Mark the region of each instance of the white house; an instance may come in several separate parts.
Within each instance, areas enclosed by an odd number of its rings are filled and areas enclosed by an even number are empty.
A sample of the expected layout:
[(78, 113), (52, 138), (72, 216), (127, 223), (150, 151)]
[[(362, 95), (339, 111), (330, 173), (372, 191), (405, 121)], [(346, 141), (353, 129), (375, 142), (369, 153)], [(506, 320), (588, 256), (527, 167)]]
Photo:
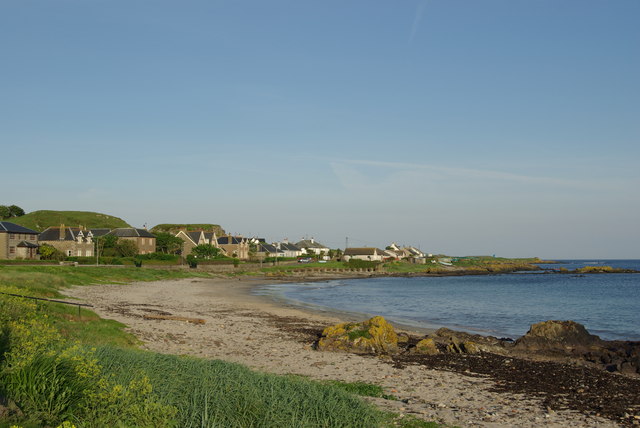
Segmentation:
[(304, 254), (309, 254), (320, 255), (322, 254), (327, 255), (330, 250), (328, 247), (315, 241), (313, 237), (310, 239), (304, 239), (296, 243), (295, 245), (302, 250)]
[(386, 256), (387, 258), (385, 251), (374, 247), (365, 247), (361, 248), (348, 248), (344, 250), (343, 256), (343, 260), (347, 262), (352, 259), (356, 259), (368, 261), (383, 261)]

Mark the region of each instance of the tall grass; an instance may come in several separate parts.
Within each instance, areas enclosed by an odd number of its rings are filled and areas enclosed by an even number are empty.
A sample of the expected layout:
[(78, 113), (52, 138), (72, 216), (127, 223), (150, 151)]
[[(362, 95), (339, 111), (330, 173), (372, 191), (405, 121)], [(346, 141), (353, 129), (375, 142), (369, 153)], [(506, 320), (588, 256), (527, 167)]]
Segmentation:
[(241, 365), (214, 360), (205, 360), (109, 347), (100, 347), (96, 354), (105, 372), (118, 383), (125, 384), (134, 376), (143, 374), (147, 376), (154, 388), (154, 394), (165, 403), (178, 408), (178, 426), (185, 427), (375, 427), (381, 425), (384, 417), (379, 411), (342, 389), (298, 377), (273, 375), (255, 372)]

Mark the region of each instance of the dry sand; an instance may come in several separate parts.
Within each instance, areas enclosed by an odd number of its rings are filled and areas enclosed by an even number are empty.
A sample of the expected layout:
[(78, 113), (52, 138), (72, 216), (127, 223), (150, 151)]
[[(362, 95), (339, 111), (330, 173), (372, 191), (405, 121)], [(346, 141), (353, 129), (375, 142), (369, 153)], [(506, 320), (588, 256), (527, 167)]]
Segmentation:
[[(298, 374), (321, 380), (360, 381), (381, 385), (387, 392), (400, 400), (371, 399), (375, 403), (385, 409), (429, 420), (460, 426), (512, 427), (595, 427), (619, 426), (609, 420), (572, 411), (552, 411), (545, 408), (539, 398), (489, 391), (493, 383), (492, 379), (415, 366), (398, 369), (388, 361), (377, 357), (315, 351), (312, 347), (312, 333), (320, 327), (345, 320), (349, 315), (317, 313), (274, 301), (269, 297), (252, 295), (251, 291), (265, 281), (212, 278), (137, 283), (125, 285), (98, 285), (77, 287), (67, 290), (66, 294), (94, 305), (94, 309), (101, 317), (120, 321), (144, 343), (143, 348), (164, 353), (189, 355), (240, 363), (261, 371), (282, 374)], [(145, 319), (143, 315), (166, 315), (204, 319), (204, 325), (181, 321)]]

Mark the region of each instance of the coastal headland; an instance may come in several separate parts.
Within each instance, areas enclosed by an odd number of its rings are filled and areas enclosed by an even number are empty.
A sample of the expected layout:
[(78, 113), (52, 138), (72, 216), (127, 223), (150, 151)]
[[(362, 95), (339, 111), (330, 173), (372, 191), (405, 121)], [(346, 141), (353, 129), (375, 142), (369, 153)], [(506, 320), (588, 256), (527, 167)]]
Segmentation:
[[(640, 380), (568, 361), (535, 360), (486, 352), (475, 355), (447, 353), (431, 356), (402, 356), (394, 357), (317, 351), (314, 345), (324, 327), (344, 321), (363, 321), (345, 313), (312, 311), (253, 294), (255, 287), (275, 280), (268, 277), (218, 277), (145, 282), (122, 285), (105, 284), (75, 287), (64, 293), (95, 306), (94, 310), (102, 317), (116, 320), (128, 325), (128, 330), (141, 340), (144, 348), (158, 352), (238, 362), (257, 370), (280, 374), (297, 374), (315, 379), (373, 383), (382, 386), (393, 399), (371, 398), (377, 405), (396, 412), (458, 426), (531, 426), (574, 427), (634, 425), (640, 418)], [(423, 336), (426, 332), (399, 329), (414, 339)], [(179, 319), (199, 319), (200, 323), (185, 322)]]

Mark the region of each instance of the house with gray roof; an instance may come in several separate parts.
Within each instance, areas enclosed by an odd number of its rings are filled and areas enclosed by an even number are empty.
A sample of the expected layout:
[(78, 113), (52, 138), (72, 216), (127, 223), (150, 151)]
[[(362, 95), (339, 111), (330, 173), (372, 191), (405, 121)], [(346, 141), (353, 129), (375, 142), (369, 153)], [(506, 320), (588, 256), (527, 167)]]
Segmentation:
[(308, 239), (304, 239), (296, 243), (296, 247), (300, 248), (305, 254), (313, 254), (318, 255), (323, 254), (327, 255), (330, 249), (324, 245), (318, 242), (313, 238)]
[(243, 260), (249, 259), (249, 255), (250, 245), (249, 239), (239, 236), (226, 235), (228, 236), (217, 237), (217, 247), (223, 250), (224, 254), (229, 257), (234, 257)]
[(261, 259), (267, 257), (273, 257), (284, 258), (285, 256), (284, 252), (279, 249), (276, 245), (265, 243), (261, 243), (256, 246), (256, 256)]
[(139, 254), (148, 254), (156, 251), (156, 237), (146, 229), (136, 228), (116, 228), (104, 236), (115, 236), (119, 239), (129, 240), (135, 243)]
[(94, 248), (93, 233), (89, 230), (79, 227), (66, 227), (60, 224), (60, 227), (49, 227), (39, 235), (38, 240), (41, 245), (48, 245), (54, 247), (67, 256), (80, 257), (92, 257), (94, 254)]
[(39, 256), (37, 254), (38, 244), (38, 232), (33, 230), (10, 222), (0, 221), (0, 259), (35, 259)]
[(276, 243), (276, 245), (281, 252), (282, 250), (284, 257), (289, 258), (293, 258), (301, 256), (303, 253), (302, 249), (301, 249), (286, 239), (281, 242)]
[(342, 256), (343, 260), (348, 262), (349, 260), (354, 259), (369, 261), (383, 261), (386, 256), (387, 256), (384, 250), (379, 249), (375, 247), (363, 247), (359, 248), (346, 248)]
[(215, 232), (194, 231), (188, 231), (180, 230), (175, 236), (179, 238), (184, 242), (182, 250), (182, 254), (185, 255), (191, 254), (193, 248), (199, 245), (212, 245), (218, 248), (218, 239)]

